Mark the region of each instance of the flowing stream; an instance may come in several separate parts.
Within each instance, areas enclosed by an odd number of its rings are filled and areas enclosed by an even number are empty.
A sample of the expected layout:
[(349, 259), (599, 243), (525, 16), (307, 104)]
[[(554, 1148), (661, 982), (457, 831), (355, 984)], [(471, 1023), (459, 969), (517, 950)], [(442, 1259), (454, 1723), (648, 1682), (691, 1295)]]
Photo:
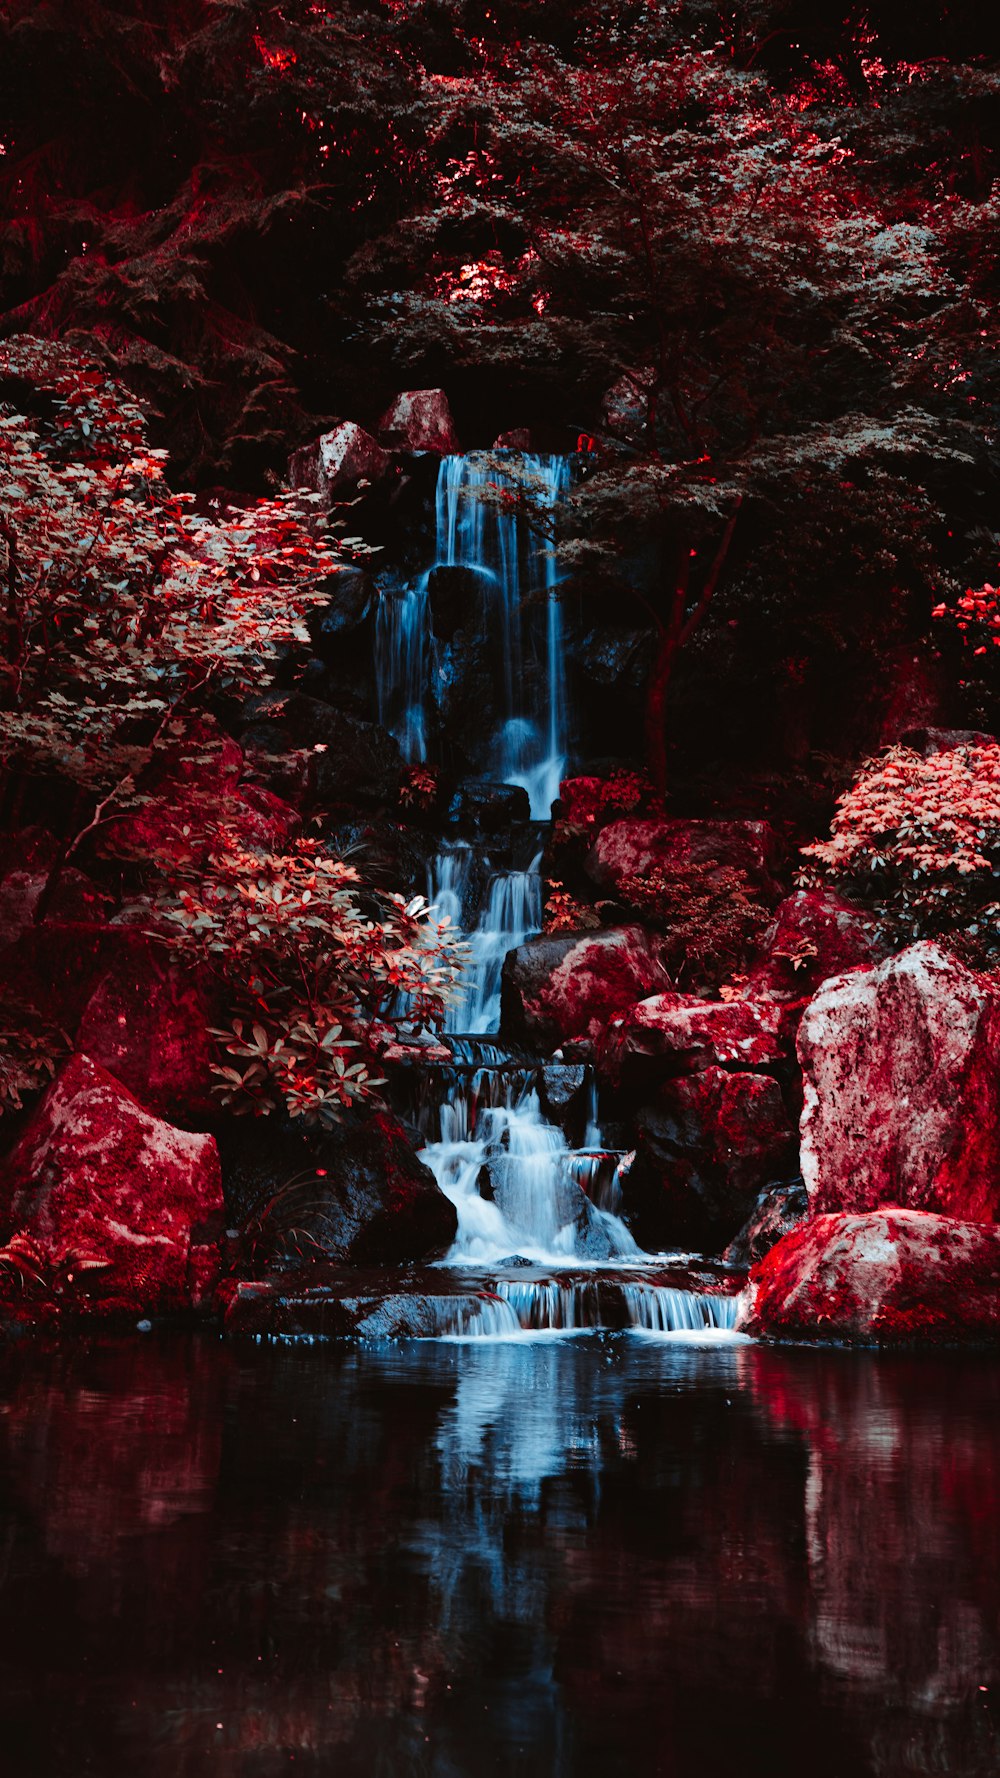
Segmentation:
[[(489, 848), (467, 839), (445, 839), (429, 874), (428, 899), (470, 941), (471, 957), (463, 993), (451, 1010), (446, 1029), (458, 1066), (442, 1072), (423, 1116), (423, 1158), (457, 1211), (458, 1231), (447, 1265), (481, 1273), (484, 1288), (465, 1298), (446, 1293), (434, 1299), (433, 1326), (439, 1337), (499, 1337), (573, 1331), (615, 1324), (669, 1335), (725, 1335), (735, 1323), (735, 1299), (721, 1294), (687, 1291), (649, 1275), (653, 1257), (641, 1251), (621, 1217), (617, 1157), (603, 1152), (593, 1076), (584, 1082), (585, 1105), (575, 1114), (581, 1145), (574, 1147), (565, 1131), (573, 1120), (553, 1121), (542, 1107), (539, 1060), (518, 1058), (500, 1039), (502, 972), (507, 953), (541, 930), (542, 919), (541, 851), (524, 870), (489, 866)], [(530, 530), (503, 497), (528, 484), (552, 530), (571, 475), (570, 458), (524, 455), (498, 473), (495, 459), (474, 455), (443, 458), (436, 491), (436, 567), (468, 569), (480, 604), (467, 617), (500, 648), (503, 706), (491, 749), (495, 779), (527, 790), (533, 819), (548, 820), (566, 762), (568, 721), (562, 622), (555, 562), (548, 535)], [(432, 630), (431, 569), (401, 592), (383, 597), (377, 634), (379, 709), (411, 762), (427, 758), (431, 675), (437, 644)], [(543, 675), (536, 674), (539, 627), (529, 623), (531, 602), (544, 598)], [(527, 712), (525, 686), (543, 687), (541, 706)]]

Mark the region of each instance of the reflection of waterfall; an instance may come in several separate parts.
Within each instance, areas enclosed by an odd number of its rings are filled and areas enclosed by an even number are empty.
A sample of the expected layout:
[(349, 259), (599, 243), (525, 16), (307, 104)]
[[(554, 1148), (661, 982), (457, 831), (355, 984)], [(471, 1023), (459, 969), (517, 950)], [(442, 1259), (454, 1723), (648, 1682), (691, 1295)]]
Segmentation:
[[(473, 569), (482, 588), (481, 627), (498, 649), (502, 666), (502, 707), (492, 743), (491, 771), (499, 781), (522, 786), (528, 793), (532, 814), (546, 820), (558, 791), (566, 754), (566, 698), (561, 609), (557, 589), (558, 573), (550, 535), (557, 505), (570, 485), (571, 459), (563, 456), (516, 454), (505, 473), (493, 455), (448, 456), (441, 461), (436, 492), (436, 566)], [(427, 701), (430, 658), (429, 573), (399, 595), (383, 595), (377, 618), (376, 669), (380, 721), (395, 735), (408, 762), (427, 758)], [(539, 529), (526, 525), (516, 511), (515, 494), (526, 489), (539, 516)], [(530, 600), (544, 598), (544, 623), (534, 623)], [(531, 669), (536, 661), (542, 670), (540, 684)]]

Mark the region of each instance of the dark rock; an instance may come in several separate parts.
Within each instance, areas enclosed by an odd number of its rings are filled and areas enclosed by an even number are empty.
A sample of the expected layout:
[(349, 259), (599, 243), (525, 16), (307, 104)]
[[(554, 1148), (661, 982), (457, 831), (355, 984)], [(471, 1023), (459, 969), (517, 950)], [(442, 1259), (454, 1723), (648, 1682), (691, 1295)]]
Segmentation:
[(316, 653), (326, 664), (335, 664), (343, 650), (345, 641), (365, 628), (372, 613), (375, 595), (372, 581), (365, 571), (356, 567), (343, 567), (331, 578), (328, 604), (310, 617), (308, 625)]
[(975, 730), (942, 728), (924, 726), (907, 729), (900, 737), (900, 743), (918, 752), (926, 759), (941, 753), (968, 746), (995, 745), (998, 737)]
[(528, 794), (523, 787), (482, 779), (466, 779), (454, 796), (449, 807), (448, 816), (449, 821), (472, 832), (492, 835), (504, 832), (516, 823), (530, 819), (530, 804)]
[(570, 1039), (596, 1039), (614, 1015), (669, 982), (654, 942), (642, 928), (632, 926), (579, 935), (536, 938), (509, 953), (503, 965), (501, 1026), (506, 1038), (522, 1041), (549, 1051)]
[(781, 1240), (753, 1270), (738, 1322), (743, 1330), (766, 1338), (888, 1346), (1000, 1343), (1000, 1229), (921, 1211), (886, 1207), (866, 1214), (825, 1214), (801, 1223)]
[(352, 802), (383, 803), (395, 800), (402, 773), (402, 762), (397, 743), (381, 728), (297, 692), (270, 695), (269, 704), (263, 699), (253, 700), (258, 714), (261, 706), (288, 731), (297, 746), (313, 749), (312, 793), (318, 803)]
[(801, 1179), (765, 1188), (761, 1193), (747, 1222), (726, 1248), (723, 1257), (728, 1264), (744, 1269), (761, 1260), (777, 1242), (809, 1214), (808, 1194)]
[(540, 1093), (543, 1106), (548, 1114), (563, 1112), (578, 1101), (584, 1090), (587, 1080), (587, 1068), (581, 1064), (572, 1064), (549, 1062), (539, 1072)]
[(332, 1257), (355, 1264), (394, 1265), (443, 1253), (453, 1241), (457, 1226), (456, 1211), (413, 1150), (397, 1120), (387, 1113), (376, 1113), (362, 1121), (350, 1121), (331, 1131), (302, 1133), (292, 1127), (241, 1127), (222, 1136), (223, 1176), (229, 1225), (248, 1231), (243, 1241), (246, 1263), (253, 1266), (290, 1258)]
[(610, 625), (595, 626), (573, 644), (570, 651), (570, 661), (587, 683), (601, 691), (640, 693), (646, 684), (653, 655), (653, 635), (651, 631), (640, 629), (621, 630)]
[(377, 816), (357, 818), (337, 824), (323, 831), (323, 845), (330, 855), (355, 864), (367, 882), (411, 896), (427, 892), (429, 840), (422, 834)]
[(742, 1228), (763, 1188), (787, 1177), (795, 1163), (796, 1143), (778, 1084), (770, 1076), (711, 1067), (664, 1084), (655, 1101), (638, 1114), (636, 1159), (624, 1179), (624, 1209), (641, 1245), (655, 1251), (670, 1246), (686, 1246), (705, 1252), (719, 1252)]
[(428, 591), (431, 614), (431, 626), (435, 637), (441, 640), (453, 638), (456, 631), (471, 623), (477, 622), (484, 595), (484, 575), (473, 567), (441, 565), (432, 569), (428, 581)]

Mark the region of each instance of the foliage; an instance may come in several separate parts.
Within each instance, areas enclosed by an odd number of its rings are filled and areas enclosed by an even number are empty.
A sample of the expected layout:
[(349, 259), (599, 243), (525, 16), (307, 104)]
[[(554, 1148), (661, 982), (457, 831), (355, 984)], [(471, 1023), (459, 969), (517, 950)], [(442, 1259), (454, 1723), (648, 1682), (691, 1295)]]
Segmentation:
[(218, 502), (209, 515), (196, 509), (191, 496), (172, 492), (165, 479), (164, 452), (149, 448), (142, 412), (107, 373), (69, 348), (22, 335), (0, 344), (0, 381), (10, 393), (0, 412), (0, 534), (6, 595), (2, 617), (4, 669), (0, 746), (9, 765), (71, 778), (104, 811), (127, 804), (157, 736), (183, 703), (212, 692), (244, 693), (266, 676), (281, 649), (308, 640), (304, 617), (323, 600), (338, 560), (307, 496), (283, 494), (239, 508)]
[(245, 850), (236, 836), (221, 832), (206, 868), (180, 867), (159, 896), (158, 906), (173, 928), (172, 944), (179, 954), (208, 967), (222, 981), (232, 1014), (231, 1026), (215, 1032), (222, 1053), (233, 1059), (216, 1066), (219, 1099), (234, 1112), (264, 1115), (280, 1108), (309, 1122), (331, 1122), (376, 1093), (379, 1086), (368, 1041), (373, 1022), (406, 1003), (405, 1023), (415, 1029), (440, 1025), (465, 961), (465, 950), (450, 937), (447, 921), (434, 922), (422, 897), (411, 900), (364, 885), (354, 867), (323, 854), (318, 841), (298, 840), (282, 857)]
[(431, 768), (423, 764), (413, 764), (405, 768), (399, 794), (399, 801), (404, 809), (414, 809), (425, 813), (432, 809), (439, 796), (440, 786), (438, 774)]
[(985, 958), (1000, 948), (1000, 905), (996, 894), (1000, 870), (1000, 744), (991, 742), (949, 749), (927, 757), (900, 745), (864, 765), (852, 787), (839, 799), (829, 839), (804, 848), (804, 856), (813, 862), (802, 880), (825, 880), (884, 909), (887, 920), (903, 939), (934, 934), (965, 934)]
[(543, 921), (543, 930), (546, 935), (585, 930), (594, 930), (600, 927), (601, 921), (595, 908), (573, 897), (563, 884), (557, 880), (551, 880), (546, 887)]
[(66, 1034), (41, 1017), (36, 1009), (4, 995), (0, 1000), (0, 1113), (22, 1111), (26, 1097), (31, 1097), (54, 1078), (57, 1062), (69, 1051), (70, 1043)]
[(592, 839), (595, 833), (610, 821), (629, 816), (637, 817), (662, 813), (662, 805), (646, 773), (622, 768), (614, 771), (606, 778), (591, 777), (566, 780), (560, 787), (560, 814), (554, 826), (553, 839), (554, 844), (574, 843)]
[(667, 937), (668, 959), (679, 979), (712, 984), (731, 973), (765, 929), (769, 914), (756, 897), (746, 873), (741, 868), (694, 861), (670, 865), (669, 869), (654, 867), (643, 875), (624, 878), (619, 885), (616, 898), (626, 906), (640, 912), (649, 923), (663, 929)]
[(977, 656), (986, 655), (991, 648), (1000, 647), (1000, 589), (987, 582), (976, 588), (968, 588), (950, 605), (944, 602), (938, 604), (931, 613), (935, 619), (948, 620), (953, 624), (963, 645)]

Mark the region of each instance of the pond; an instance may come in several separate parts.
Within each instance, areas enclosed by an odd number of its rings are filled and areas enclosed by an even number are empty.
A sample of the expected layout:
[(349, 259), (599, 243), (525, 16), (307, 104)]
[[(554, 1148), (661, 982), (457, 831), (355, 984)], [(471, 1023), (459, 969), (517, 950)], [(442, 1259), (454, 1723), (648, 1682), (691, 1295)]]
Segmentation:
[(846, 1778), (944, 1772), (963, 1778), (1000, 1771), (1000, 1420), (1000, 1365), (985, 1356), (885, 1356), (660, 1339), (633, 1333), (389, 1345), (240, 1344), (176, 1334), (51, 1349), (21, 1346), (3, 1358), (0, 1452), (0, 1741), (6, 1778), (269, 1778), (278, 1773), (366, 1778), (577, 1778), (635, 1773)]

